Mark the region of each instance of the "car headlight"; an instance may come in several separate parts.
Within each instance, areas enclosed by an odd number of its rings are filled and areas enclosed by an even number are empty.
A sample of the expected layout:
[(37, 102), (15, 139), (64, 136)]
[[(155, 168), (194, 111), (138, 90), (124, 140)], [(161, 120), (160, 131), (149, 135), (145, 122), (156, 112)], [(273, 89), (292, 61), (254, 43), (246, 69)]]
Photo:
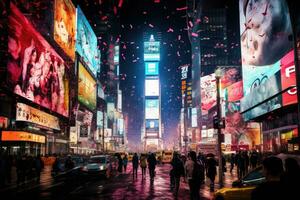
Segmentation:
[(100, 166), (99, 167), (100, 170), (104, 170), (104, 166), (102, 165)]
[(85, 165), (82, 169), (82, 171), (88, 171), (87, 165), (86, 167)]

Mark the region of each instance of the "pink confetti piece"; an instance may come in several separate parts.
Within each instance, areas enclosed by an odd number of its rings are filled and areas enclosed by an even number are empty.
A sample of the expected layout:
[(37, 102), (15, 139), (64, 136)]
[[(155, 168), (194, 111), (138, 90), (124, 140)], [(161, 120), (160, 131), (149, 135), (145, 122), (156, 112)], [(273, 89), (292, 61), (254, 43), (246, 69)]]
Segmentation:
[(178, 40), (181, 40), (181, 35), (178, 35)]
[(117, 7), (115, 5), (113, 9), (115, 16), (117, 13)]
[(187, 6), (179, 8), (176, 8), (177, 11), (187, 10)]
[(193, 32), (190, 34), (194, 37), (198, 37), (198, 34)]
[(173, 32), (175, 31), (171, 28), (170, 28), (166, 31), (169, 32)]
[(149, 27), (153, 28), (154, 26), (151, 24), (149, 24)]
[(178, 50), (177, 52), (177, 56), (180, 57), (180, 54)]
[(105, 16), (104, 16), (100, 19), (103, 21), (107, 19), (109, 17)]
[(123, 0), (119, 0), (118, 7), (121, 8), (123, 3)]
[(193, 24), (190, 20), (189, 23), (190, 27), (193, 27)]

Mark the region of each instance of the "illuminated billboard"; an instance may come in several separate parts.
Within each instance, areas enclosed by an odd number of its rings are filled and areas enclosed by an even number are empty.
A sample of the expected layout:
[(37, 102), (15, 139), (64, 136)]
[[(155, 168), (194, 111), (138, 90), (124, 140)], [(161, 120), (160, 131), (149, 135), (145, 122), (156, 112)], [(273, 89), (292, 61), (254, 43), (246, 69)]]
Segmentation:
[(124, 119), (120, 118), (118, 118), (117, 121), (117, 127), (118, 133), (119, 135), (123, 135), (124, 133)]
[(157, 99), (146, 99), (145, 102), (145, 118), (148, 119), (159, 119), (159, 100)]
[(23, 131), (2, 131), (1, 138), (2, 141), (22, 141), (31, 142), (42, 143), (44, 144), (46, 140), (46, 137), (42, 135), (39, 135)]
[(114, 58), (114, 63), (115, 65), (119, 64), (119, 47), (117, 44), (114, 48), (114, 56), (113, 60)]
[(35, 103), (51, 110), (65, 116), (69, 116), (69, 80), (65, 69), (65, 65), (64, 61), (43, 37), (35, 29), (25, 16), (20, 12), (14, 4), (10, 3), (10, 14), (8, 18), (8, 54), (7, 69), (7, 85), (16, 94), (24, 97)]
[(146, 127), (145, 125), (146, 132), (158, 132), (159, 130), (159, 120), (155, 119), (147, 119), (146, 122)]
[(59, 119), (58, 118), (54, 116), (27, 105), (22, 103), (17, 103), (16, 110), (16, 121), (22, 121), (29, 122), (46, 127), (57, 130), (60, 130), (59, 121)]
[(191, 124), (193, 128), (196, 127), (198, 127), (197, 118), (197, 108), (192, 108), (191, 117)]
[(201, 105), (202, 111), (203, 113), (207, 113), (212, 107), (216, 106), (216, 81), (215, 74), (211, 74), (203, 77), (201, 77)]
[(159, 63), (157, 62), (146, 62), (145, 65), (145, 75), (158, 75), (159, 73)]
[[(292, 35), (292, 31), (288, 7), (285, 0), (280, 0), (248, 1), (240, 0), (240, 21), (241, 43), (243, 74), (243, 78), (244, 96), (252, 94), (254, 89), (261, 86), (277, 73), (283, 70), (285, 66), (289, 67), (294, 65), (293, 46), (293, 41), (288, 38)], [(276, 83), (272, 83), (281, 88), (280, 90), (284, 89), (281, 85), (282, 80), (279, 78)], [(267, 99), (268, 97), (262, 94), (259, 98), (260, 102)], [(290, 84), (295, 83), (295, 80), (290, 79)], [(282, 98), (287, 98), (284, 94)], [(285, 88), (289, 87), (285, 85)]]
[(77, 29), (76, 46), (76, 50), (82, 58), (94, 75), (96, 75), (99, 67), (99, 58), (97, 44), (97, 38), (92, 28), (83, 13), (79, 6), (77, 8)]
[(72, 60), (74, 61), (75, 57), (75, 42), (76, 20), (76, 9), (71, 0), (55, 0), (54, 7), (54, 39), (61, 47)]
[(159, 80), (157, 79), (146, 79), (145, 82), (145, 96), (159, 96)]
[(160, 59), (160, 42), (156, 41), (151, 41), (149, 42), (144, 42), (144, 61), (159, 61)]
[(88, 72), (82, 64), (81, 62), (78, 62), (79, 67), (78, 74), (78, 99), (80, 103), (81, 103), (91, 110), (97, 109), (96, 108), (96, 93), (97, 89), (96, 86), (96, 82), (89, 72)]

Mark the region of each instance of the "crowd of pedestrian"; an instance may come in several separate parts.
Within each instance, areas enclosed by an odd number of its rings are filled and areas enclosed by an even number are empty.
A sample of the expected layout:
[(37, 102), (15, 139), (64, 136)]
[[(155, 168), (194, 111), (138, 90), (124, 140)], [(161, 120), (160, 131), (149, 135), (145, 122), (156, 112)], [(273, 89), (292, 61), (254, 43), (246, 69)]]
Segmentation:
[(17, 178), (16, 182), (18, 186), (22, 186), (21, 185), (31, 181), (34, 181), (39, 182), (40, 180), (41, 172), (44, 168), (44, 163), (40, 155), (34, 156), (25, 154), (21, 155), (8, 155), (7, 151), (2, 151), (0, 154), (0, 187), (4, 187), (12, 183), (12, 174), (15, 173)]

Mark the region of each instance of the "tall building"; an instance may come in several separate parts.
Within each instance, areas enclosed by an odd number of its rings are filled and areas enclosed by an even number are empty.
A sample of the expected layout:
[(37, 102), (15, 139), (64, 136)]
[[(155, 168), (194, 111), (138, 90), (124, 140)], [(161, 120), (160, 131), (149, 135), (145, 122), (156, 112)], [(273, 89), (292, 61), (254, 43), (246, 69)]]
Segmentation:
[(161, 116), (161, 90), (159, 72), (160, 50), (160, 42), (154, 39), (154, 35), (150, 35), (144, 43), (144, 53), (145, 75), (145, 79), (144, 102), (144, 129), (141, 140), (142, 139), (144, 150), (149, 151), (154, 151), (162, 149), (163, 144), (162, 139)]

